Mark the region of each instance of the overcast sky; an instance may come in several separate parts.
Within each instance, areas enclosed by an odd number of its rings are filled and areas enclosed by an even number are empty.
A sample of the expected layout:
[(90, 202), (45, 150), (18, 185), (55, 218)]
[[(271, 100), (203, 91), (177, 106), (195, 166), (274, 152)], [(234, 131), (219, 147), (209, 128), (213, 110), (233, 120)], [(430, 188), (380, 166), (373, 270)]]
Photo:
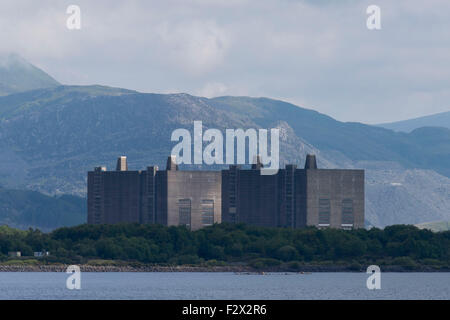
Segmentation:
[[(169, 93), (182, 92), (208, 97), (231, 95), (261, 96), (280, 99), (322, 112), (342, 121), (356, 121), (368, 123), (390, 122), (450, 110), (450, 0), (444, 0), (333, 0), (215, 0), (116, 1), (112, 0), (66, 1), (46, 1), (2, 0), (0, 4), (0, 51), (18, 53), (64, 84), (101, 84), (137, 90), (141, 92)], [(81, 30), (68, 30), (66, 9), (71, 3), (81, 7)], [(366, 8), (373, 3), (381, 8), (381, 30), (368, 30)]]

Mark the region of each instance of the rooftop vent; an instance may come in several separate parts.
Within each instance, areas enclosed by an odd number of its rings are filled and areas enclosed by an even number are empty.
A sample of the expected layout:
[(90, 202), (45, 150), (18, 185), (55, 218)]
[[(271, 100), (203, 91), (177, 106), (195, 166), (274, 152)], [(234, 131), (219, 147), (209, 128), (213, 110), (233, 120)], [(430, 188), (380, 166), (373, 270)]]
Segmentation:
[(313, 154), (308, 154), (306, 157), (305, 165), (305, 169), (317, 169), (316, 156)]

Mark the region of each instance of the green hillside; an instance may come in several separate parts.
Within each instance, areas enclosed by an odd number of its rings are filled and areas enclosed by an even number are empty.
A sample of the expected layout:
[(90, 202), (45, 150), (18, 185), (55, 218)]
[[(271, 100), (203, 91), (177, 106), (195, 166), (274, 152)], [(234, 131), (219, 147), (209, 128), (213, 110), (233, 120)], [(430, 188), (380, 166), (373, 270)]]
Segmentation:
[(48, 196), (34, 191), (20, 190), (16, 190), (0, 188), (0, 225), (6, 225), (17, 228), (24, 229), (31, 227), (47, 231), (64, 226), (72, 226), (82, 224), (86, 222), (86, 200), (78, 197), (69, 195), (55, 196)]

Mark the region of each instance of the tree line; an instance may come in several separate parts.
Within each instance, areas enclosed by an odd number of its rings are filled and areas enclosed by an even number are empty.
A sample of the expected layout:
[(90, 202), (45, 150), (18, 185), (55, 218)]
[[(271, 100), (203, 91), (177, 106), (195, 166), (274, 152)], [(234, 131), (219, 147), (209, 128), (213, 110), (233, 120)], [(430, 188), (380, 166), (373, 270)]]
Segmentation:
[(354, 264), (356, 269), (358, 265), (379, 264), (395, 264), (413, 267), (420, 264), (448, 267), (450, 263), (450, 231), (435, 233), (428, 230), (421, 230), (411, 225), (394, 225), (381, 229), (375, 228), (350, 230), (306, 228), (302, 229), (271, 228), (246, 225), (221, 223), (192, 232), (185, 227), (167, 227), (159, 225), (131, 224), (99, 225), (83, 225), (59, 228), (49, 233), (44, 233), (36, 229), (23, 231), (4, 226), (0, 227), (0, 261), (7, 261), (9, 251), (21, 251), (22, 256), (32, 256), (35, 251), (50, 251), (50, 256), (42, 258), (42, 263), (85, 263), (90, 260), (97, 259), (164, 265), (204, 264), (229, 264), (245, 262), (255, 267), (273, 266), (289, 263), (293, 266), (305, 264)]

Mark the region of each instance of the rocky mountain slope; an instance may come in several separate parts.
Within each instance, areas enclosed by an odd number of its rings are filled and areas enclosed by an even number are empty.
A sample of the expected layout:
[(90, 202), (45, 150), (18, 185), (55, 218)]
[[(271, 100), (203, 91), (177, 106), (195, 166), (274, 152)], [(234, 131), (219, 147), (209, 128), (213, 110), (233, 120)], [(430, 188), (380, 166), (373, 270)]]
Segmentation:
[(400, 223), (405, 224), (415, 224), (430, 221), (441, 221), (450, 219), (450, 179), (430, 170), (391, 168), (392, 169), (366, 170), (366, 221), (369, 225), (382, 226)]

